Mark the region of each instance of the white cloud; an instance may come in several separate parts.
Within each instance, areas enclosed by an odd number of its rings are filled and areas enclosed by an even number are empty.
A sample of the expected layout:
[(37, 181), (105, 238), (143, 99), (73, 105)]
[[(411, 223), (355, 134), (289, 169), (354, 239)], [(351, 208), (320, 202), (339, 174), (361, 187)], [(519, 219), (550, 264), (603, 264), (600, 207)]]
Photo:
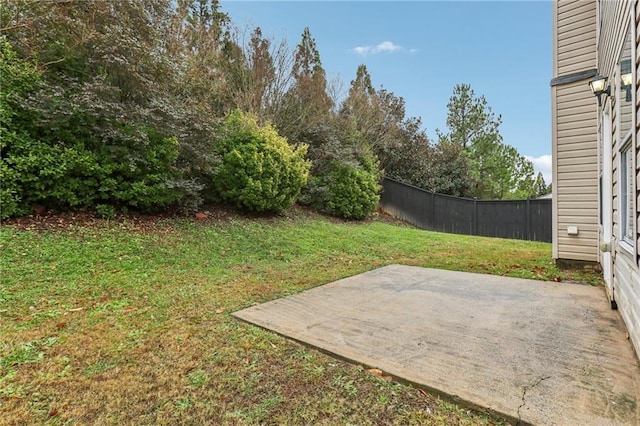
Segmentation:
[(543, 174), (544, 179), (547, 184), (551, 183), (552, 179), (552, 155), (543, 155), (538, 157), (534, 157), (525, 155), (525, 157), (533, 163), (536, 175), (539, 172)]
[(407, 50), (391, 41), (384, 41), (374, 46), (358, 46), (352, 49), (353, 52), (361, 56), (365, 56), (380, 53), (389, 53), (407, 51), (410, 53), (415, 53), (418, 51), (415, 49), (411, 49)]
[(392, 52), (402, 50), (402, 47), (390, 41), (383, 41), (383, 42), (377, 45), (373, 50), (374, 53), (383, 52)]
[(357, 55), (365, 56), (370, 52), (371, 48), (370, 46), (358, 46), (360, 47), (356, 47), (353, 49), (354, 53), (359, 54)]

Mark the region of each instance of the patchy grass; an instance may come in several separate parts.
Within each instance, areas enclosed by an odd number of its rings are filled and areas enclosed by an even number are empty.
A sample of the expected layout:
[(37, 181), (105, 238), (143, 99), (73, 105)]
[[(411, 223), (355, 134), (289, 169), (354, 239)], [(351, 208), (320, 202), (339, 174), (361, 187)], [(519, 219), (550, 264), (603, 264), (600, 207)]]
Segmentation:
[(230, 312), (388, 264), (395, 263), (548, 280), (599, 283), (599, 277), (592, 273), (559, 270), (551, 260), (551, 246), (547, 244), (433, 233), (379, 220), (362, 223), (342, 222), (295, 210), (277, 218), (245, 218), (233, 214), (203, 222), (165, 218), (140, 225), (131, 221), (95, 221), (76, 225), (69, 223), (42, 232), (5, 225), (0, 230), (1, 271), (0, 292), (0, 410), (5, 424), (306, 424), (503, 424), (503, 419), (462, 408), (405, 385), (386, 381), (362, 369), (232, 318)]

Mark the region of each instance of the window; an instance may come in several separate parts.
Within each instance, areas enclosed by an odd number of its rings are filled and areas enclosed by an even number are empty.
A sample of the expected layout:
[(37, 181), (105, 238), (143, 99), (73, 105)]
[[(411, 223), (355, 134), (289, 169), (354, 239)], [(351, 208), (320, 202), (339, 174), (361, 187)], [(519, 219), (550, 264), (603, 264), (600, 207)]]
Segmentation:
[(634, 208), (633, 167), (633, 154), (632, 145), (628, 144), (620, 153), (621, 203), (621, 222), (622, 240), (632, 245), (634, 241)]
[(632, 51), (631, 47), (631, 33), (629, 28), (623, 47), (618, 65), (618, 78), (616, 81), (619, 95), (617, 97), (620, 119), (619, 123), (620, 129), (620, 135), (624, 141), (629, 137), (632, 126), (632, 121), (633, 111), (632, 104), (633, 78), (631, 62)]

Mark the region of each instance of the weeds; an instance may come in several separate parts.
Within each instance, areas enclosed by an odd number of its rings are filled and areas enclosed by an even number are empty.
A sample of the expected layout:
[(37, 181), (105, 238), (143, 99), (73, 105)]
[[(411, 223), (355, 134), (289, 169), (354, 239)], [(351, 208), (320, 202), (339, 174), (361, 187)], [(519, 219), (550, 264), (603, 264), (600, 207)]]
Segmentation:
[(1, 263), (0, 300), (0, 409), (7, 424), (77, 423), (148, 424), (502, 424), (502, 419), (463, 409), (403, 385), (382, 380), (360, 368), (231, 318), (231, 312), (385, 265), (395, 263), (546, 280), (601, 282), (596, 273), (559, 270), (553, 263), (549, 244), (432, 233), (378, 221), (363, 223), (342, 222), (314, 215), (297, 214), (272, 218), (251, 219), (234, 216), (199, 224), (183, 219), (163, 220), (140, 229), (111, 219), (38, 232), (3, 226), (0, 230)]

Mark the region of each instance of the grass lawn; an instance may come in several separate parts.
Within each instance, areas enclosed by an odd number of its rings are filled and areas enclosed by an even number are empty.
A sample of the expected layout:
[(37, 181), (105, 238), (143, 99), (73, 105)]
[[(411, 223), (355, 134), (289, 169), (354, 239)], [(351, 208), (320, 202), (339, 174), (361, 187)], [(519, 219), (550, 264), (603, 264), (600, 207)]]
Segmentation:
[(172, 218), (142, 221), (137, 218), (75, 222), (72, 217), (56, 217), (18, 227), (8, 223), (0, 227), (0, 424), (341, 424), (503, 424), (500, 418), (466, 409), (412, 387), (384, 380), (363, 369), (234, 319), (230, 312), (392, 263), (396, 263), (547, 280), (600, 283), (598, 274), (558, 270), (552, 261), (550, 244), (431, 233), (381, 219), (364, 222), (342, 222), (295, 209), (275, 218), (249, 218), (226, 212), (202, 221)]

